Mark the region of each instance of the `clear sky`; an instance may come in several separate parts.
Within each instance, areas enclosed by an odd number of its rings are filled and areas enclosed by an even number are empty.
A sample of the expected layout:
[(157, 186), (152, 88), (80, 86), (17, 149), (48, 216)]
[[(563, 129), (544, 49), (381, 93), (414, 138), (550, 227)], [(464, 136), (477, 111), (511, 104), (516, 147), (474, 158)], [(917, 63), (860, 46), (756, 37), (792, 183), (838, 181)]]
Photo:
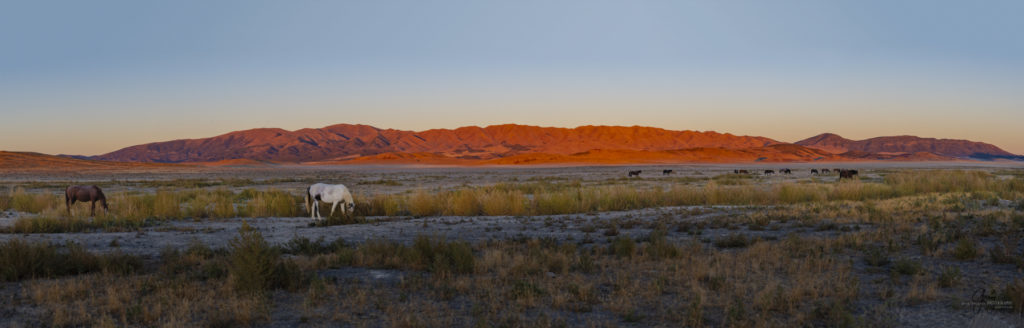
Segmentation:
[(761, 136), (792, 142), (827, 131), (853, 139), (903, 134), (990, 142), (1018, 154), (1024, 153), (1024, 1), (720, 1), (528, 1), (0, 1), (0, 150), (94, 155), (141, 143), (212, 136), (231, 131), (260, 127), (295, 129), (351, 122), (409, 130), (509, 123), (570, 127), (581, 125), (638, 125)]

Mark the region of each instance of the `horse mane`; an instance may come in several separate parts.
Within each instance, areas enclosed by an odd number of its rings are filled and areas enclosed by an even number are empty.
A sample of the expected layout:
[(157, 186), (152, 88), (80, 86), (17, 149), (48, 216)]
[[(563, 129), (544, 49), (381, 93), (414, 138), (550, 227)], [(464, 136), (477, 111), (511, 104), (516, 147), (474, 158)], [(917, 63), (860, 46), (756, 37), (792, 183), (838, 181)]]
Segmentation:
[(104, 209), (108, 209), (107, 201), (105, 196), (101, 189), (97, 186), (92, 184), (91, 188), (96, 191), (96, 199), (100, 202)]

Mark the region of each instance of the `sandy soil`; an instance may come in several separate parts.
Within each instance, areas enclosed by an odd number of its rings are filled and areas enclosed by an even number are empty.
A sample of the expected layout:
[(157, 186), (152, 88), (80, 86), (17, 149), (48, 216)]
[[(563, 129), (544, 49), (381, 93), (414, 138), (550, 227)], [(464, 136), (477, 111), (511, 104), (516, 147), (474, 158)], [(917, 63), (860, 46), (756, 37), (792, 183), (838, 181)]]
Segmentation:
[[(355, 194), (398, 193), (420, 188), (450, 188), (507, 182), (580, 180), (584, 183), (599, 183), (610, 180), (648, 186), (661, 186), (680, 183), (679, 179), (709, 177), (742, 169), (755, 172), (793, 168), (793, 175), (755, 176), (758, 184), (770, 184), (813, 179), (833, 181), (837, 175), (820, 176), (810, 175), (810, 168), (856, 168), (865, 179), (880, 179), (880, 173), (896, 169), (964, 168), (997, 171), (1024, 169), (1024, 163), (1009, 162), (987, 163), (968, 162), (942, 163), (858, 163), (794, 164), (682, 165), (537, 167), (469, 167), (361, 166), (294, 166), (242, 168), (207, 168), (186, 172), (101, 172), (38, 174), (0, 173), (0, 188), (27, 185), (34, 191), (60, 191), (59, 185), (67, 183), (97, 183), (112, 191), (155, 189), (144, 182), (180, 179), (252, 179), (254, 184), (232, 188), (275, 188), (300, 193), (310, 182), (323, 181), (348, 184)], [(609, 242), (603, 227), (613, 221), (621, 226), (618, 234), (640, 239), (649, 235), (656, 221), (668, 220), (675, 225), (713, 221), (717, 218), (733, 216), (762, 209), (757, 207), (700, 206), (655, 208), (630, 211), (548, 216), (512, 217), (368, 217), (369, 223), (326, 227), (312, 227), (307, 217), (171, 221), (132, 232), (112, 233), (0, 234), (0, 242), (15, 238), (58, 243), (75, 242), (92, 251), (132, 253), (154, 258), (165, 248), (183, 248), (196, 241), (218, 248), (225, 247), (244, 222), (258, 229), (270, 243), (283, 244), (298, 237), (329, 242), (340, 238), (353, 244), (376, 238), (409, 243), (418, 235), (441, 236), (451, 240), (481, 241), (490, 239), (547, 238), (590, 245), (600, 245)], [(903, 307), (890, 318), (896, 325), (919, 327), (952, 326), (1023, 325), (1021, 319), (1002, 312), (975, 311), (939, 301)], [(840, 226), (833, 229), (818, 229), (793, 223), (775, 223), (771, 229), (753, 231), (740, 227), (706, 227), (698, 234), (671, 229), (668, 239), (680, 242), (696, 241), (704, 243), (737, 232), (769, 241), (782, 239), (791, 234), (806, 236), (831, 236), (874, 228), (867, 225)], [(1005, 281), (1019, 277), (1020, 273), (1009, 264), (975, 263), (960, 266), (965, 277), (983, 277)], [(354, 269), (327, 270), (320, 275), (339, 277), (366, 276), (368, 272), (380, 281), (394, 281), (401, 271)], [(861, 282), (886, 278), (888, 272), (872, 273), (857, 262)], [(862, 297), (856, 306), (864, 314), (879, 304), (874, 297)], [(0, 214), (0, 226), (7, 226), (26, 214), (9, 211)], [(630, 169), (643, 169), (642, 177), (621, 181)], [(875, 295), (872, 284), (863, 282), (861, 295)], [(961, 292), (967, 300), (972, 289), (984, 286), (964, 285)], [(661, 174), (664, 168), (675, 172), (667, 177)]]

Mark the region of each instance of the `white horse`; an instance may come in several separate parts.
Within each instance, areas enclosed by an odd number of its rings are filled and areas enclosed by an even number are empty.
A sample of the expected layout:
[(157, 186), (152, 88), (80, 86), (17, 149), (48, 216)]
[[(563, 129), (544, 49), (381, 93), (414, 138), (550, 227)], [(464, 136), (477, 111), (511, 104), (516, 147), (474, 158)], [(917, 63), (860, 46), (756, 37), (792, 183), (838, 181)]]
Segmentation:
[(341, 208), (344, 214), (349, 214), (353, 212), (355, 207), (352, 196), (347, 187), (341, 184), (333, 185), (320, 183), (316, 183), (307, 188), (307, 193), (305, 199), (307, 210), (310, 210), (311, 219), (321, 219), (319, 208), (319, 202), (324, 202), (331, 203), (331, 212), (331, 216), (338, 204), (341, 203)]

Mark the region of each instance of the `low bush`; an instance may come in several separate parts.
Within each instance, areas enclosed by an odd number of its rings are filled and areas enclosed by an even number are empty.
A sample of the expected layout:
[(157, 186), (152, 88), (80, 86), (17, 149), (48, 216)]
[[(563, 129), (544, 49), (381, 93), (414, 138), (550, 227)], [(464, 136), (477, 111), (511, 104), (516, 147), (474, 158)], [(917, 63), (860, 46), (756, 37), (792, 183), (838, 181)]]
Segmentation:
[(260, 232), (256, 231), (246, 223), (243, 223), (238, 235), (229, 242), (229, 251), (230, 264), (228, 271), (231, 283), (237, 292), (248, 295), (260, 295), (271, 289), (279, 288), (296, 289), (309, 279), (292, 260), (283, 260), (278, 251), (267, 243)]
[(713, 243), (716, 247), (723, 248), (744, 248), (754, 243), (754, 241), (743, 234), (734, 233), (727, 236), (716, 239)]
[(981, 249), (973, 239), (967, 238), (961, 238), (956, 244), (952, 251), (952, 255), (955, 259), (962, 260), (971, 260), (976, 258), (980, 255)]
[(58, 247), (47, 243), (29, 242), (18, 239), (12, 239), (5, 242), (0, 243), (0, 280), (7, 281), (14, 281), (39, 278), (51, 278), (61, 276), (103, 271), (118, 274), (129, 274), (142, 268), (142, 259), (136, 256), (116, 253), (99, 255), (87, 251), (79, 245), (74, 243), (69, 243), (62, 247)]

